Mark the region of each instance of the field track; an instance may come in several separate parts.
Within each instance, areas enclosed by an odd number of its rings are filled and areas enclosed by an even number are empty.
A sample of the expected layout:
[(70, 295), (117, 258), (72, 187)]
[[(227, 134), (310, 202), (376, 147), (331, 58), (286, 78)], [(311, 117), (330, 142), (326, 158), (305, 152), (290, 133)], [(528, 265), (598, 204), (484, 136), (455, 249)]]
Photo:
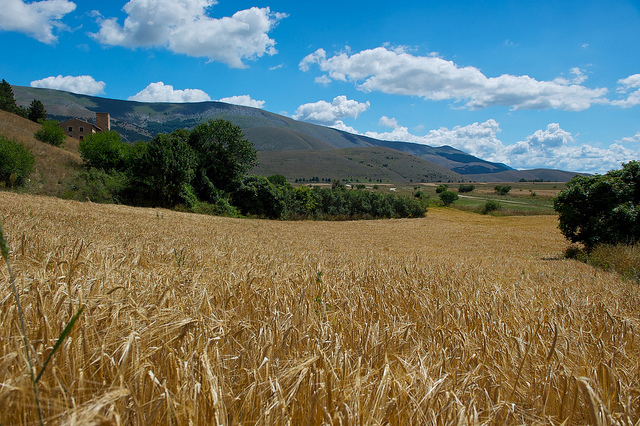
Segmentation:
[[(37, 371), (69, 319), (82, 305), (87, 308), (37, 385), (45, 420), (53, 424), (289, 424), (293, 425), (462, 424), (633, 424), (640, 419), (640, 294), (639, 286), (575, 261), (560, 259), (567, 244), (557, 229), (556, 216), (490, 217), (448, 209), (431, 209), (423, 219), (340, 222), (291, 222), (220, 218), (154, 209), (64, 201), (59, 199), (0, 192), (0, 219), (11, 250), (10, 261), (16, 279)], [(7, 267), (0, 264), (0, 424), (37, 424), (39, 420)]]

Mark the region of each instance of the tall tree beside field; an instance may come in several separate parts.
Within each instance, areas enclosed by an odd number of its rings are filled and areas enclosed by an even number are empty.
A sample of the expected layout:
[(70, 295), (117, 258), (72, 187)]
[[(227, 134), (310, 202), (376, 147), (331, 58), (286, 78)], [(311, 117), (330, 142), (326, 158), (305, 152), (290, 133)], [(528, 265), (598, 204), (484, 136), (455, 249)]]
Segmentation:
[(219, 190), (231, 193), (240, 186), (243, 178), (257, 163), (257, 153), (252, 143), (245, 138), (240, 128), (225, 120), (212, 120), (206, 123), (196, 126), (189, 135), (188, 143), (197, 154), (198, 158), (198, 166), (194, 185), (200, 200), (207, 201), (216, 198)]
[(180, 137), (180, 133), (175, 132), (169, 135), (165, 134), (159, 134), (147, 144), (146, 151), (137, 163), (132, 165), (134, 186), (138, 186), (147, 202), (154, 206), (173, 207), (178, 204), (194, 204), (196, 200), (191, 184), (194, 177), (198, 158), (184, 138)]
[(622, 169), (610, 171), (604, 175), (586, 176), (576, 176), (567, 183), (566, 189), (560, 192), (554, 202), (554, 208), (559, 214), (559, 227), (564, 236), (574, 243), (583, 243), (588, 251), (600, 244), (635, 243), (640, 242), (640, 162), (632, 161), (623, 165)]

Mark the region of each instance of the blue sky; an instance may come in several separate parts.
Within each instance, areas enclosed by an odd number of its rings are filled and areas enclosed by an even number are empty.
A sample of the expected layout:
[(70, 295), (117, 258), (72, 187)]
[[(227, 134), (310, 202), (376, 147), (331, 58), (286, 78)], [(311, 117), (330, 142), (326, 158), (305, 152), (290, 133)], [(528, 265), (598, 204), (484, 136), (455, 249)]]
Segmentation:
[(215, 100), (252, 106), (300, 119), (382, 139), (409, 141), (436, 146), (449, 145), (491, 161), (503, 162), (517, 169), (551, 168), (600, 174), (640, 157), (640, 1), (429, 1), (334, 1), (314, 2), (222, 0), (40, 1), (0, 0), (0, 44), (3, 50), (0, 77), (15, 85), (54, 88), (110, 98), (149, 101), (189, 102)]

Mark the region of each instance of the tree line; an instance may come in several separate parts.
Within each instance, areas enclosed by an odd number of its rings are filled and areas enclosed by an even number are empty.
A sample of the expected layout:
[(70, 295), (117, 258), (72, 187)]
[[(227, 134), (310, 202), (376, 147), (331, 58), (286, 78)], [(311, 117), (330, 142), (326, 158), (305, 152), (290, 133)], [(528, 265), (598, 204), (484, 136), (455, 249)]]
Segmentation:
[(16, 114), (24, 118), (28, 118), (32, 121), (37, 122), (40, 120), (46, 120), (47, 114), (42, 102), (36, 99), (33, 100), (28, 108), (26, 108), (17, 105), (11, 85), (3, 79), (0, 85), (0, 109), (6, 111)]
[(268, 178), (247, 174), (257, 163), (257, 151), (244, 136), (240, 128), (225, 120), (211, 120), (190, 130), (180, 129), (168, 134), (159, 134), (150, 141), (130, 144), (123, 141), (117, 132), (103, 132), (86, 137), (79, 145), (80, 153), (87, 166), (73, 189), (79, 199), (88, 198), (95, 201), (116, 202), (140, 206), (176, 208), (194, 212), (236, 216), (240, 215), (280, 219), (358, 219), (422, 217), (427, 208), (423, 199), (349, 189), (339, 181), (334, 181), (331, 188), (292, 187), (282, 175), (275, 175)]

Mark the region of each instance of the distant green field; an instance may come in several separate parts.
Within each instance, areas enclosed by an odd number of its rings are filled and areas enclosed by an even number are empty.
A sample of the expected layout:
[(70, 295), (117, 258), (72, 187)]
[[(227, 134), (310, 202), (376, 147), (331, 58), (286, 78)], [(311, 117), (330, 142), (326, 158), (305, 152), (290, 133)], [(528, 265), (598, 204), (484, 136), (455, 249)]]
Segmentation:
[[(502, 183), (484, 183), (472, 184), (476, 187), (472, 192), (464, 193), (459, 193), (460, 198), (450, 206), (459, 210), (480, 212), (485, 203), (489, 200), (496, 200), (500, 205), (500, 209), (491, 214), (496, 215), (552, 215), (557, 214), (553, 208), (553, 200), (559, 191), (565, 188), (565, 183), (550, 182), (540, 183), (523, 182), (525, 183), (511, 183), (512, 188), (508, 195), (502, 196), (497, 194), (494, 188), (497, 185), (506, 185)], [(432, 207), (441, 206), (439, 195), (435, 192), (439, 184), (435, 183), (423, 184), (397, 185), (388, 184), (366, 185), (366, 190), (384, 192), (392, 191), (399, 195), (412, 196), (419, 190), (430, 197)], [(448, 184), (448, 190), (458, 192), (459, 184)]]

